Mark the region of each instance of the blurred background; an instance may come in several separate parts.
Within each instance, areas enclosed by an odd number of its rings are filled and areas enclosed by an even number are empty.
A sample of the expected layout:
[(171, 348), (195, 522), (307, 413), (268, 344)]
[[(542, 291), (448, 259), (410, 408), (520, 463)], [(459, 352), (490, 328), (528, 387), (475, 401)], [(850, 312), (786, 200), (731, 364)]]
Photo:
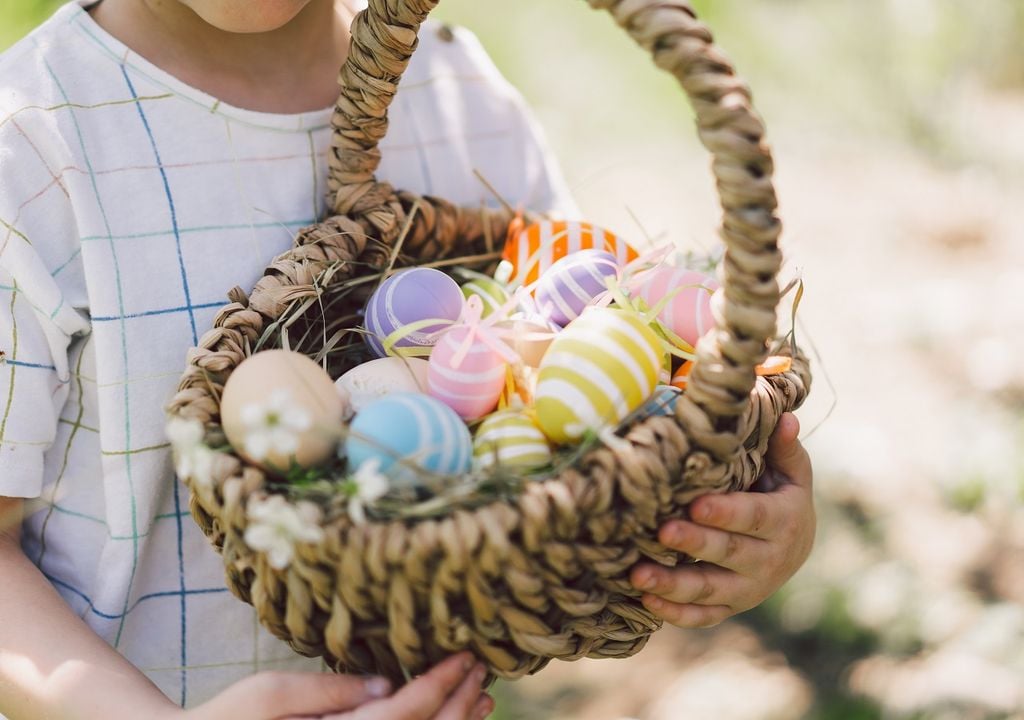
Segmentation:
[[(498, 720), (654, 720), (927, 719), (1024, 718), (1024, 3), (1019, 0), (750, 0), (724, 3), (707, 0), (694, 3), (753, 89), (774, 146), (788, 276), (801, 276), (806, 285), (798, 337), (814, 355), (815, 389), (800, 416), (815, 468), (820, 531), (814, 553), (797, 577), (765, 605), (709, 631), (662, 630), (639, 655), (627, 660), (554, 663), (536, 677), (498, 687)], [(578, 2), (444, 0), (437, 16), (474, 29), (501, 69), (533, 105), (586, 218), (629, 236), (662, 237), (697, 251), (714, 246), (719, 215), (706, 155), (695, 139), (691, 111), (681, 92), (608, 18)], [(0, 49), (13, 42), (60, 4), (51, 0), (1, 0)]]

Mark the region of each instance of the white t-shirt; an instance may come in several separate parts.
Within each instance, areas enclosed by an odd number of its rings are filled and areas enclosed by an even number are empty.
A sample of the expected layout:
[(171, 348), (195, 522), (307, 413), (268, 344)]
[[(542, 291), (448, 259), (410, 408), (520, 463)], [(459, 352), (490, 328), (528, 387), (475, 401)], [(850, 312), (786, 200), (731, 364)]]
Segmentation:
[[(0, 351), (0, 496), (39, 498), (24, 525), (24, 550), (83, 619), (177, 702), (193, 706), (245, 675), (264, 668), (321, 668), (319, 661), (301, 658), (258, 626), (252, 609), (226, 592), (221, 561), (189, 516), (187, 489), (174, 479), (164, 428), (164, 409), (184, 369), (186, 353), (209, 326), (231, 287), (251, 288), (271, 258), (289, 247), (295, 230), (323, 216), (330, 109), (287, 116), (231, 108), (151, 65), (97, 26), (76, 0), (0, 58)], [(393, 105), (379, 176), (399, 187), (473, 205), (494, 200), (471, 171), (478, 168), (507, 200), (537, 210), (572, 209), (572, 202), (519, 95), (500, 75), (472, 34), (457, 29), (452, 40), (429, 22)]]

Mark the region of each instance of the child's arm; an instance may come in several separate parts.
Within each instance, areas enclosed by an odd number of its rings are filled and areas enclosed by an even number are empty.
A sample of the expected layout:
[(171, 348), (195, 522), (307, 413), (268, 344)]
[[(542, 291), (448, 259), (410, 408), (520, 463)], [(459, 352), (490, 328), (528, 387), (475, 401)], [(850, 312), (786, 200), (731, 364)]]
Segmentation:
[(399, 717), (416, 720), (481, 718), (493, 708), (493, 701), (481, 692), (484, 668), (473, 664), (471, 656), (462, 654), (449, 659), (390, 697), (387, 682), (332, 674), (263, 672), (246, 678), (203, 705), (185, 712), (166, 697), (147, 678), (79, 619), (21, 550), (18, 540), (23, 501), (0, 497), (0, 697), (0, 713), (13, 720), (56, 718), (71, 720), (172, 720), (220, 720), (235, 717), (257, 720), (298, 717), (349, 717), (337, 714), (359, 707), (362, 720), (388, 720)]
[(652, 564), (640, 564), (632, 571), (631, 580), (636, 588), (646, 592), (642, 601), (649, 610), (670, 623), (683, 627), (709, 627), (760, 604), (786, 582), (807, 559), (813, 544), (816, 523), (812, 492), (812, 470), (809, 457), (798, 439), (799, 423), (794, 415), (786, 413), (781, 418), (769, 446), (767, 470), (760, 484), (781, 483), (765, 492), (736, 493), (704, 496), (690, 506), (690, 521), (676, 520), (668, 522), (660, 529), (659, 539), (666, 546), (702, 561), (672, 569)]

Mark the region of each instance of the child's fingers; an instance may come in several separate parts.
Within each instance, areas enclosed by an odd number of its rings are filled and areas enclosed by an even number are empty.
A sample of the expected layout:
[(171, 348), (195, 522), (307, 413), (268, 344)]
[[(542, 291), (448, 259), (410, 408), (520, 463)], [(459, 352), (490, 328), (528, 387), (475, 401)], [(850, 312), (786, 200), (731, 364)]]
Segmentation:
[(736, 613), (730, 608), (722, 605), (712, 606), (674, 603), (652, 595), (644, 595), (641, 600), (645, 607), (657, 616), (670, 623), (682, 628), (706, 628), (719, 624)]
[(382, 698), (390, 692), (390, 684), (382, 678), (367, 679), (343, 675), (303, 673), (264, 672), (250, 676), (233, 685), (211, 700), (196, 709), (194, 714), (201, 718), (244, 717), (256, 720), (275, 720), (279, 718), (318, 716), (330, 713), (349, 710), (370, 701)]
[(681, 520), (672, 520), (662, 525), (658, 537), (660, 542), (667, 547), (686, 554), (694, 558), (705, 561), (745, 574), (750, 574), (766, 557), (769, 549), (765, 540), (736, 532), (731, 532), (704, 526)]
[(444, 705), (434, 718), (434, 720), (469, 720), (473, 717), (472, 712), (482, 696), (481, 688), (486, 674), (484, 667), (478, 664), (474, 668), (447, 700)]
[(799, 421), (793, 413), (784, 413), (781, 417), (777, 426), (769, 442), (768, 452), (766, 458), (768, 465), (786, 476), (792, 483), (805, 488), (811, 488), (813, 475), (810, 459), (808, 454), (798, 439), (800, 427)]
[(691, 519), (697, 524), (761, 539), (773, 538), (788, 518), (781, 511), (774, 494), (758, 493), (737, 493), (718, 495), (706, 495), (695, 500), (691, 505), (689, 513)]
[(717, 566), (703, 563), (675, 568), (667, 568), (652, 564), (646, 564), (636, 567), (631, 574), (631, 580), (635, 587), (647, 593), (678, 604), (691, 604), (709, 606), (723, 605), (739, 610), (745, 610), (756, 605), (759, 599), (759, 584), (757, 580)]
[(482, 694), (472, 710), (469, 720), (483, 720), (495, 709), (495, 701), (488, 694)]
[[(410, 682), (388, 699), (365, 705), (344, 716), (346, 720), (391, 720), (399, 718), (403, 720), (432, 720), (446, 703), (453, 692), (467, 677), (476, 664), (470, 653), (460, 653), (447, 659), (423, 675)], [(475, 702), (476, 694), (471, 698)]]

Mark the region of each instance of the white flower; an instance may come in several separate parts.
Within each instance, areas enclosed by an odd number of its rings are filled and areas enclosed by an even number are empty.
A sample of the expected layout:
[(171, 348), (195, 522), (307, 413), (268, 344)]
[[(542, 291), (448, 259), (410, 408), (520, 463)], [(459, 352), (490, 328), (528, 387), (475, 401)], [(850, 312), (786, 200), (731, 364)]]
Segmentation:
[(176, 473), (181, 479), (190, 478), (201, 485), (208, 486), (212, 483), (212, 470), (215, 453), (203, 443), (204, 429), (202, 423), (197, 420), (174, 417), (169, 420), (166, 427), (166, 433), (172, 447)]
[(370, 458), (362, 463), (350, 480), (346, 488), (349, 494), (348, 513), (351, 519), (357, 524), (363, 524), (366, 520), (364, 505), (370, 504), (387, 493), (389, 488), (389, 482), (387, 477), (380, 473), (380, 458)]
[(312, 419), (309, 413), (302, 408), (291, 404), (291, 393), (286, 389), (278, 389), (271, 393), (265, 403), (248, 403), (241, 407), (240, 416), (245, 428), (244, 450), (252, 460), (259, 461), (264, 459), (272, 452), (285, 456), (293, 456), (298, 448), (299, 435), (312, 426)]
[(247, 512), (250, 523), (244, 534), (245, 541), (252, 549), (266, 553), (270, 566), (281, 571), (289, 565), (293, 557), (295, 544), (300, 542), (309, 543), (319, 542), (323, 537), (323, 530), (319, 523), (320, 517), (319, 509), (310, 503), (299, 503), (293, 506), (281, 495), (273, 495), (265, 499), (253, 499), (249, 504)]

